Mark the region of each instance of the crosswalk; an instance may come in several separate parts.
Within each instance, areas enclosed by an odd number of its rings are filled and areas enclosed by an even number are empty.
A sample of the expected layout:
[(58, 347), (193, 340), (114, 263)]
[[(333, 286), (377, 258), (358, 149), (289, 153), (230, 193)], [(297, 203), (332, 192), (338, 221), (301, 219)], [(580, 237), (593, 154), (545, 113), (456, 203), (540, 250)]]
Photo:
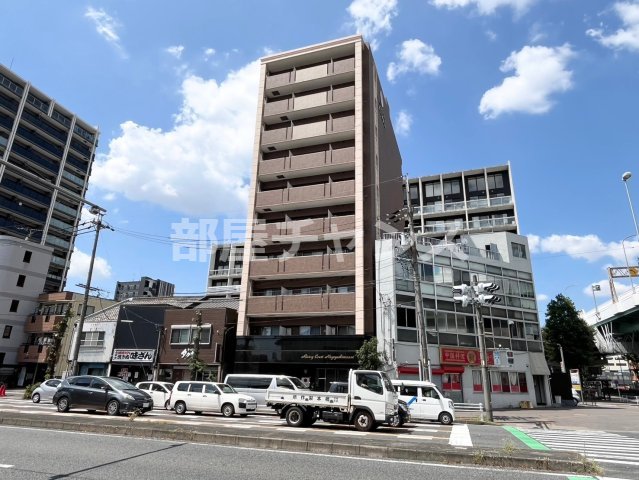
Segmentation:
[(612, 433), (600, 431), (558, 430), (518, 429), (530, 437), (553, 450), (577, 452), (598, 463), (604, 463), (634, 466), (639, 467), (639, 439)]

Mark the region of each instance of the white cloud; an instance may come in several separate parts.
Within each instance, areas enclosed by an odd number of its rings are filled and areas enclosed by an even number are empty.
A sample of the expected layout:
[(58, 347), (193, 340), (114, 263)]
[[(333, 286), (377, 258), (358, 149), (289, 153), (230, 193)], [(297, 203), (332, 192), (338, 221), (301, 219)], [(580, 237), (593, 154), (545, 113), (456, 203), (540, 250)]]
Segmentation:
[(120, 42), (120, 38), (118, 32), (120, 25), (118, 21), (107, 13), (104, 9), (95, 9), (89, 6), (85, 12), (85, 17), (93, 21), (95, 27), (98, 34), (116, 49), (123, 58), (127, 58), (127, 54)]
[(400, 135), (406, 136), (410, 131), (413, 122), (413, 118), (406, 110), (401, 110), (398, 114), (396, 121), (396, 126), (395, 131)]
[(182, 106), (175, 118), (175, 125), (167, 131), (126, 121), (121, 126), (122, 134), (110, 141), (108, 153), (97, 158), (91, 179), (93, 187), (122, 195), (130, 200), (151, 202), (170, 210), (190, 215), (215, 216), (220, 214), (243, 215), (246, 211), (256, 109), (256, 95), (259, 73), (259, 61), (255, 61), (236, 71), (230, 72), (223, 81), (209, 80), (193, 75), (187, 75), (181, 84)]
[(112, 192), (107, 192), (103, 197), (104, 200), (107, 201), (114, 201), (117, 197), (117, 195), (116, 194)]
[(399, 62), (391, 62), (388, 67), (387, 72), (387, 79), (392, 82), (401, 74), (409, 72), (417, 72), (423, 74), (435, 75), (439, 73), (439, 68), (442, 62), (441, 58), (435, 54), (434, 48), (418, 39), (412, 39), (402, 42), (400, 50), (397, 56)]
[(625, 28), (619, 28), (616, 32), (609, 35), (605, 34), (603, 29), (591, 29), (587, 30), (586, 34), (594, 38), (604, 46), (617, 50), (639, 51), (639, 3), (635, 2), (616, 2), (613, 7)]
[(547, 35), (543, 28), (544, 28), (540, 23), (536, 22), (529, 28), (529, 33), (530, 43), (538, 43), (546, 39)]
[(185, 47), (181, 45), (177, 45), (175, 46), (171, 46), (165, 49), (166, 52), (177, 59), (180, 59), (184, 51)]
[(536, 300), (539, 302), (544, 302), (548, 300), (549, 298), (550, 297), (546, 294), (541, 293), (536, 296)]
[(490, 41), (496, 41), (498, 37), (497, 33), (491, 30), (487, 30), (486, 29), (485, 34)]
[(207, 59), (215, 55), (216, 54), (216, 50), (213, 48), (206, 48), (204, 51), (204, 55)]
[(552, 95), (560, 92), (564, 92), (572, 88), (572, 72), (567, 69), (567, 64), (574, 54), (569, 44), (558, 47), (526, 46), (518, 52), (512, 52), (508, 58), (501, 64), (500, 70), (505, 73), (513, 70), (514, 74), (504, 79), (501, 85), (492, 88), (483, 94), (479, 107), (479, 111), (486, 119), (493, 119), (505, 113), (519, 112), (533, 114), (542, 114), (548, 112), (553, 106)]
[(378, 43), (376, 37), (381, 33), (389, 34), (392, 29), (391, 21), (393, 17), (397, 15), (397, 0), (353, 0), (347, 10), (353, 21), (352, 24), (356, 29), (356, 31), (364, 36), (365, 40), (369, 42), (372, 48), (376, 50)]
[(619, 265), (626, 265), (626, 255), (631, 264), (639, 251), (639, 242), (635, 241), (615, 242), (604, 242), (598, 236), (593, 234), (582, 236), (553, 234), (547, 237), (540, 237), (536, 235), (528, 235), (528, 241), (531, 252), (539, 254), (545, 253), (552, 254), (567, 255), (575, 259), (582, 259), (590, 262), (594, 262), (606, 258), (611, 258)]
[(510, 7), (519, 15), (527, 11), (529, 7), (538, 0), (432, 0), (431, 2), (434, 6), (442, 8), (455, 9), (470, 6), (475, 6), (478, 11), (481, 15), (489, 15), (495, 13), (496, 10), (501, 7)]
[[(74, 247), (67, 276), (68, 279), (74, 278), (86, 281), (90, 263), (91, 256), (88, 254), (81, 251), (76, 247)], [(92, 278), (95, 279), (110, 279), (112, 274), (111, 267), (104, 258), (97, 256), (95, 257)]]

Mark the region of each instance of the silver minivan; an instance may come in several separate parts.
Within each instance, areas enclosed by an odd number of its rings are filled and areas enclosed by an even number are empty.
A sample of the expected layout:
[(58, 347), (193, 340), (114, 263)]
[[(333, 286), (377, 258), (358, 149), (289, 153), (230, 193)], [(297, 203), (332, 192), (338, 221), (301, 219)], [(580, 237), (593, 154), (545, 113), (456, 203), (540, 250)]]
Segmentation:
[(225, 383), (231, 386), (237, 391), (250, 396), (256, 399), (258, 407), (266, 407), (266, 390), (273, 389), (310, 390), (299, 378), (285, 375), (265, 374), (228, 374), (225, 379)]
[(399, 399), (404, 401), (408, 404), (411, 420), (425, 420), (438, 421), (445, 425), (449, 425), (453, 423), (455, 419), (455, 414), (454, 405), (452, 400), (443, 396), (435, 384), (426, 381), (406, 380), (391, 380), (399, 396)]

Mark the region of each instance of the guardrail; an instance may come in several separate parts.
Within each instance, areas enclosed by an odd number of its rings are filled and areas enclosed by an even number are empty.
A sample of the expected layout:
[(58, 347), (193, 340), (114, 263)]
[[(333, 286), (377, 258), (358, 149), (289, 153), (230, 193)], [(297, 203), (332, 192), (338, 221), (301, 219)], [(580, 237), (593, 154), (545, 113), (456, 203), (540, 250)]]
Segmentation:
[(484, 411), (483, 404), (481, 403), (454, 403), (455, 410), (456, 412), (460, 411), (475, 411), (482, 412)]

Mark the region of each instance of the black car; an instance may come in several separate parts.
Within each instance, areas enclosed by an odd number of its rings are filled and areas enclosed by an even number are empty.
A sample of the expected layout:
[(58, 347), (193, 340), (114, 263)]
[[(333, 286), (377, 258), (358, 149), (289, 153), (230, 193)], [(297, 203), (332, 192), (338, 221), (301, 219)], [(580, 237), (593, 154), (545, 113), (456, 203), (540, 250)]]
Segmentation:
[(59, 387), (53, 398), (53, 403), (56, 404), (59, 412), (65, 412), (72, 408), (79, 408), (91, 411), (104, 410), (110, 415), (137, 411), (142, 414), (153, 409), (153, 401), (150, 395), (131, 384), (118, 378), (87, 375), (66, 378)]

